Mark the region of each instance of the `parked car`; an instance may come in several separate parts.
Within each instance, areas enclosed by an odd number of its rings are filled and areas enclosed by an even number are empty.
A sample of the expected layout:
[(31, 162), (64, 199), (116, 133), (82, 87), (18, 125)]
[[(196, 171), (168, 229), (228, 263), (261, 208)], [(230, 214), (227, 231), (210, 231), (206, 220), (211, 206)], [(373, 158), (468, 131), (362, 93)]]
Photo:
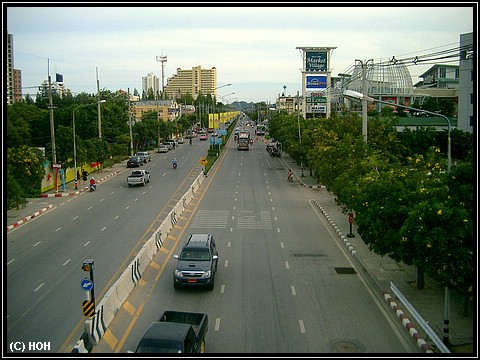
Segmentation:
[(138, 156), (132, 156), (127, 162), (127, 168), (132, 167), (139, 167), (145, 162)]
[(174, 288), (178, 289), (183, 286), (204, 286), (213, 291), (214, 285), (214, 281), (217, 268), (218, 258), (218, 254), (213, 236), (210, 234), (191, 234), (185, 243), (179, 255), (174, 255), (174, 258), (178, 260), (173, 276)]
[(169, 147), (166, 146), (166, 145), (162, 145), (158, 148), (157, 149), (157, 153), (167, 153), (169, 151)]
[(183, 144), (185, 142), (184, 138), (178, 138), (177, 141), (178, 144)]
[(168, 142), (164, 142), (163, 145), (165, 146), (170, 150), (174, 149), (174, 145), (173, 144), (175, 143), (171, 142), (167, 141)]
[(168, 140), (167, 143), (169, 143), (171, 145), (172, 149), (175, 149), (176, 145), (177, 147), (177, 142), (174, 140)]
[(151, 162), (151, 155), (147, 152), (138, 152), (134, 155), (137, 156), (139, 156), (144, 162), (145, 163), (149, 162), (150, 160)]

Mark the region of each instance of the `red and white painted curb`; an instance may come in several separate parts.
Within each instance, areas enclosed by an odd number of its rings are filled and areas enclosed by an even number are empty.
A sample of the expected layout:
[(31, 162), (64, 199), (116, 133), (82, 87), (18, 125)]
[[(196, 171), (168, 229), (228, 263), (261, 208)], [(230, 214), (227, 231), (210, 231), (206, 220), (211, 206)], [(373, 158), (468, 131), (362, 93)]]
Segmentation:
[[(40, 197), (42, 198), (59, 197), (74, 196), (79, 194), (79, 192), (82, 192), (89, 189), (89, 188), (90, 187), (86, 186), (84, 187), (79, 189), (73, 192), (68, 192), (56, 193), (50, 194), (52, 193), (41, 194)], [(116, 171), (101, 179), (97, 180), (97, 184), (98, 184), (110, 177), (117, 174), (118, 172)]]
[(45, 212), (53, 207), (53, 205), (51, 204), (46, 207), (38, 211), (31, 215), (26, 217), (11, 225), (8, 225), (7, 227), (7, 231), (9, 231), (21, 225), (27, 221), (36, 217)]
[(390, 306), (396, 313), (397, 317), (401, 320), (403, 325), (407, 330), (412, 337), (416, 342), (417, 346), (425, 353), (433, 353), (430, 347), (419, 332), (415, 328), (413, 323), (409, 320), (389, 293), (384, 292), (384, 299), (388, 302)]

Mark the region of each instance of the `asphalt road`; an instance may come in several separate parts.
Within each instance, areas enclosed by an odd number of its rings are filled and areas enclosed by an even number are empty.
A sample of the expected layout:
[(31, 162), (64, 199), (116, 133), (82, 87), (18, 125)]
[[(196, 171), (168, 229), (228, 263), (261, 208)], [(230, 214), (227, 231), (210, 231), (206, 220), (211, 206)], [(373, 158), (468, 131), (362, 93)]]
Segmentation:
[[(6, 298), (7, 310), (5, 327), (8, 344), (19, 341), (24, 343), (35, 342), (48, 343), (52, 352), (69, 352), (73, 343), (79, 338), (83, 331), (84, 316), (82, 312), (82, 303), (86, 296), (79, 282), (89, 274), (80, 270), (84, 259), (95, 259), (94, 280), (95, 299), (101, 299), (155, 229), (163, 220), (171, 208), (186, 191), (201, 170), (199, 159), (204, 156), (208, 148), (208, 142), (194, 141), (193, 145), (183, 144), (166, 154), (153, 154), (152, 161), (141, 167), (151, 171), (151, 182), (144, 186), (128, 188), (126, 181), (130, 168), (100, 184), (94, 193), (84, 192), (57, 203), (53, 209), (34, 220), (10, 232), (7, 238)], [(172, 169), (171, 160), (175, 156), (180, 164), (176, 170)]]
[[(163, 252), (159, 251), (142, 278), (143, 285), (135, 287), (126, 304), (111, 324), (107, 335), (93, 351), (99, 353), (124, 353), (134, 349), (151, 322), (156, 320), (164, 310), (176, 310), (206, 312), (210, 320), (210, 327), (206, 339), (206, 352), (211, 353), (236, 353), (240, 354), (263, 353), (416, 353), (420, 352), (398, 323), (385, 311), (378, 294), (374, 294), (352, 263), (330, 227), (312, 204), (312, 193), (297, 185), (286, 181), (286, 172), (280, 161), (269, 157), (262, 142), (254, 144), (249, 151), (239, 152), (231, 142), (229, 149), (210, 172), (204, 187), (165, 244)], [(219, 255), (219, 262), (214, 291), (198, 289), (174, 291), (172, 279), (175, 263), (172, 255), (179, 252), (181, 245), (190, 233), (210, 233), (215, 237)]]

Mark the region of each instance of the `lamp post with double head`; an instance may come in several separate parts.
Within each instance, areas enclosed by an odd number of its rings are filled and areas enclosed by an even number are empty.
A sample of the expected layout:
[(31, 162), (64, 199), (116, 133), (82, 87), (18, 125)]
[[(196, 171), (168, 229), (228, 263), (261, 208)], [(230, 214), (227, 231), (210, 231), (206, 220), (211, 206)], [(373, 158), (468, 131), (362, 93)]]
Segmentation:
[(375, 102), (398, 107), (415, 111), (424, 112), (424, 113), (444, 118), (448, 124), (448, 151), (447, 149), (448, 155), (448, 162), (447, 173), (450, 174), (451, 168), (451, 123), (449, 118), (445, 115), (425, 110), (390, 102), (377, 99), (371, 97), (355, 91), (351, 90), (344, 90), (343, 95), (344, 96), (351, 99), (360, 100), (370, 102)]
[(75, 111), (83, 107), (86, 107), (95, 105), (106, 102), (106, 100), (101, 100), (96, 103), (80, 105), (73, 109), (72, 114), (72, 119), (73, 139), (73, 145), (74, 165), (75, 189), (77, 190), (78, 188), (77, 164), (76, 161), (76, 144), (75, 123)]

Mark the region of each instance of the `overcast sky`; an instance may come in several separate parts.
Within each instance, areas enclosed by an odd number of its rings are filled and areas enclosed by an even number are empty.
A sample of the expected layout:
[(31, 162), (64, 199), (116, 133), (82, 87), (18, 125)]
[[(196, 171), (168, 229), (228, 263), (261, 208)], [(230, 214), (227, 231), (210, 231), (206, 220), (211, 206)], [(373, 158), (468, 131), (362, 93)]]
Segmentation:
[[(212, 6), (187, 6), (179, 4), (141, 6), (128, 4), (93, 7), (81, 4), (77, 7), (59, 7), (54, 3), (47, 7), (8, 6), (3, 2), (3, 17), (7, 16), (6, 30), (14, 36), (14, 67), (21, 70), (23, 93), (37, 94), (35, 88), (51, 75), (54, 82), (56, 73), (63, 74), (65, 85), (75, 94), (83, 92), (96, 93), (97, 67), (100, 88), (115, 91), (119, 89), (136, 89), (141, 93), (141, 78), (152, 72), (161, 79), (161, 63), (156, 61), (157, 56), (166, 55), (165, 81), (176, 73), (177, 68), (188, 69), (199, 65), (206, 69), (217, 67), (217, 87), (231, 82), (231, 86), (217, 90), (220, 97), (235, 92), (224, 100), (264, 101), (273, 103), (286, 85), (286, 95), (294, 95), (301, 90), (301, 53), (296, 47), (334, 47), (330, 64), (333, 76), (344, 73), (354, 65), (356, 59), (365, 60), (372, 59), (377, 62), (428, 54), (459, 46), (460, 34), (473, 32), (474, 2), (470, 7), (440, 6), (410, 7), (399, 2), (396, 7), (386, 5), (330, 6), (314, 5), (288, 6), (284, 4), (261, 7), (240, 4), (236, 7)], [(414, 83), (420, 80), (419, 76), (434, 64), (408, 66)]]

